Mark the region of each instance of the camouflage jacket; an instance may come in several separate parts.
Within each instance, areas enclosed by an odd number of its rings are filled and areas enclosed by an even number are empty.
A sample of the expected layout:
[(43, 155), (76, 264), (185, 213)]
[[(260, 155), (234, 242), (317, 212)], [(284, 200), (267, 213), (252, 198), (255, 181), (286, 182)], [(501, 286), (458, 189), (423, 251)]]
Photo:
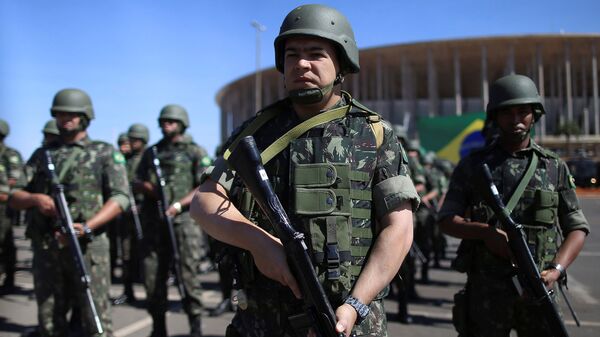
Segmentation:
[[(27, 163), (28, 169), (32, 174), (31, 180), (27, 183), (26, 179), (20, 179), (17, 187), (33, 193), (51, 194), (51, 179), (48, 172), (45, 151), (49, 151), (55, 166), (55, 171), (60, 181), (64, 186), (64, 192), (74, 222), (86, 221), (95, 215), (107, 201), (114, 200), (123, 211), (129, 207), (128, 191), (129, 187), (126, 176), (125, 161), (122, 155), (110, 144), (100, 141), (93, 141), (87, 137), (73, 144), (53, 143), (48, 146), (36, 149)], [(53, 229), (47, 227), (52, 221), (41, 214), (37, 209), (32, 209), (32, 219), (28, 233), (33, 238), (50, 235)], [(96, 229), (97, 234), (104, 229)]]
[[(564, 236), (575, 229), (589, 232), (589, 226), (580, 208), (575, 192), (575, 186), (566, 164), (555, 154), (541, 147), (532, 140), (528, 147), (513, 154), (508, 153), (495, 142), (481, 150), (476, 151), (460, 161), (452, 176), (446, 198), (439, 215), (440, 219), (456, 215), (469, 218), (473, 221), (493, 224), (493, 214), (482, 198), (484, 188), (488, 188), (482, 180), (482, 164), (487, 163), (491, 170), (493, 179), (503, 200), (507, 203), (523, 176), (534, 153), (540, 158), (535, 172), (511, 215), (515, 221), (524, 225), (528, 243), (534, 250), (534, 256), (540, 267), (553, 258), (558, 248), (558, 227)], [(494, 270), (504, 273), (510, 273), (510, 262), (497, 257), (487, 250), (481, 240), (462, 240), (471, 242), (473, 259), (469, 268), (479, 270)]]
[[(404, 201), (411, 201), (414, 210), (418, 205), (418, 197), (409, 176), (406, 155), (388, 123), (382, 120), (383, 134), (382, 144), (377, 148), (375, 135), (369, 124), (374, 113), (352, 104), (352, 108), (343, 117), (314, 127), (295, 140), (264, 166), (270, 180), (282, 204), (297, 229), (307, 234), (307, 240), (320, 280), (333, 306), (337, 307), (343, 301), (344, 293), (353, 286), (345, 281), (354, 282), (365, 260), (366, 253), (377, 237), (376, 220), (392, 211)], [(290, 314), (296, 312), (301, 306), (288, 289), (260, 274), (243, 256), (241, 270), (242, 286), (248, 291), (249, 307), (242, 316), (246, 317), (247, 312), (255, 312), (257, 329), (266, 331), (266, 335), (277, 335)], [(233, 171), (229, 170), (223, 158), (219, 157), (210, 171), (210, 178), (228, 190), (230, 199), (242, 213), (270, 233), (275, 234), (270, 225), (261, 215), (257, 207), (248, 214), (246, 210), (243, 184)], [(253, 134), (260, 152), (281, 136), (302, 122), (298, 117), (289, 101), (284, 99), (265, 109), (279, 109), (277, 115)], [(324, 238), (325, 219), (336, 218), (337, 246), (341, 255), (351, 245), (351, 262), (342, 258), (340, 284), (328, 279), (326, 266), (322, 261)], [(331, 163), (335, 168), (335, 184), (313, 184), (310, 175), (301, 175), (303, 171)], [(315, 186), (321, 186), (321, 190), (337, 189), (333, 211), (321, 209), (319, 202), (302, 197), (313, 191)], [(349, 184), (350, 195), (343, 191), (340, 182), (345, 182), (343, 170), (344, 164), (348, 165), (345, 174), (355, 173)], [(227, 141), (225, 148), (251, 123), (252, 119), (242, 125)], [(346, 95), (333, 109), (348, 106), (350, 97)], [(366, 232), (374, 233), (367, 238), (361, 236)], [(361, 258), (359, 250), (366, 252)], [(365, 179), (355, 178), (361, 174)]]
[[(166, 188), (165, 192), (167, 199), (170, 204), (182, 198), (199, 185), (200, 179), (206, 167), (210, 166), (211, 162), (210, 158), (205, 150), (190, 140), (183, 140), (176, 143), (172, 143), (164, 139), (156, 144), (158, 156), (166, 184)], [(137, 168), (136, 173), (136, 180), (141, 181), (148, 181), (156, 185), (157, 179), (152, 161), (152, 147), (148, 147), (144, 152)], [(155, 199), (148, 198), (144, 198), (142, 209), (144, 217), (157, 217), (158, 211)]]
[(12, 189), (9, 185), (10, 180), (18, 181), (24, 174), (22, 157), (18, 151), (5, 145), (4, 143), (0, 143), (0, 193), (4, 193), (8, 194)]

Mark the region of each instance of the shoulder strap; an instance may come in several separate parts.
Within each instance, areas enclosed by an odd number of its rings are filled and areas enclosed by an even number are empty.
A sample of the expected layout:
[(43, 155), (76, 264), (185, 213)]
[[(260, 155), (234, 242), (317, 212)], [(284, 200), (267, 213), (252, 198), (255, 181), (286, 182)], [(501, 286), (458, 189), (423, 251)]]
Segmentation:
[(78, 146), (74, 146), (71, 153), (69, 155), (62, 166), (60, 171), (58, 175), (58, 180), (61, 184), (66, 174), (73, 165), (75, 162), (75, 157), (81, 152), (79, 147)]
[(270, 161), (275, 156), (286, 148), (289, 144), (292, 141), (309, 130), (318, 125), (322, 124), (344, 117), (352, 105), (347, 105), (321, 113), (301, 123), (287, 132), (270, 145), (261, 153), (261, 157), (263, 165)]
[(509, 214), (510, 214), (518, 202), (522, 195), (526, 187), (533, 176), (536, 169), (538, 161), (538, 157), (534, 150), (532, 152), (532, 158), (527, 170), (518, 185), (507, 204), (506, 208)]
[(252, 135), (261, 127), (276, 116), (279, 112), (279, 109), (274, 108), (272, 109), (268, 109), (257, 115), (255, 119), (244, 129), (240, 133), (226, 150), (223, 154), (223, 157), (226, 161), (236, 147), (241, 139), (247, 136)]
[(378, 150), (381, 146), (383, 142), (384, 134), (383, 126), (381, 121), (380, 120), (369, 124), (371, 127), (374, 133), (376, 141), (376, 149)]

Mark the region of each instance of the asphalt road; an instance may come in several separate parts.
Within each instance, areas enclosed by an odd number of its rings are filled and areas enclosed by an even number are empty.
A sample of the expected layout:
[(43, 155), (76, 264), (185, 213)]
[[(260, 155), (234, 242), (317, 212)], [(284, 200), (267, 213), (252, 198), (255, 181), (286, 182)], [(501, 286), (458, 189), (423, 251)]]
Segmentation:
[[(409, 311), (414, 320), (412, 325), (399, 324), (396, 319), (397, 303), (391, 299), (385, 300), (390, 336), (426, 336), (431, 337), (456, 335), (451, 322), (451, 312), (453, 295), (464, 285), (465, 276), (449, 269), (449, 261), (443, 261), (442, 269), (432, 269), (430, 273), (431, 282), (427, 284), (417, 284), (417, 290), (422, 299), (409, 304)], [(573, 337), (582, 336), (600, 336), (600, 269), (597, 261), (600, 256), (600, 233), (596, 225), (600, 222), (600, 198), (591, 196), (582, 196), (581, 200), (584, 211), (592, 227), (592, 231), (580, 256), (569, 270), (569, 296), (583, 325), (577, 328), (562, 301), (568, 330)], [(20, 336), (22, 332), (35, 326), (37, 322), (37, 307), (32, 294), (33, 284), (30, 271), (31, 263), (31, 252), (28, 241), (23, 237), (23, 228), (16, 228), (15, 235), (18, 248), (18, 272), (16, 278), (17, 290), (13, 293), (0, 296), (0, 337), (13, 337)], [(142, 285), (136, 285), (135, 291), (139, 301), (134, 305), (122, 305), (113, 307), (113, 316), (114, 336), (119, 337), (140, 337), (150, 335), (151, 320), (144, 309), (144, 291)], [(169, 336), (187, 336), (189, 329), (186, 317), (180, 309), (176, 288), (171, 287), (169, 296), (173, 309), (167, 314)], [(207, 309), (213, 308), (221, 299), (217, 284), (217, 274), (212, 272), (203, 275), (203, 285), (206, 290), (202, 298)], [(204, 336), (224, 336), (225, 328), (234, 314), (228, 313), (216, 318), (205, 316), (203, 323)], [(111, 296), (117, 296), (123, 291), (119, 283), (112, 285)], [(451, 239), (447, 256), (451, 258), (456, 248), (457, 241)]]

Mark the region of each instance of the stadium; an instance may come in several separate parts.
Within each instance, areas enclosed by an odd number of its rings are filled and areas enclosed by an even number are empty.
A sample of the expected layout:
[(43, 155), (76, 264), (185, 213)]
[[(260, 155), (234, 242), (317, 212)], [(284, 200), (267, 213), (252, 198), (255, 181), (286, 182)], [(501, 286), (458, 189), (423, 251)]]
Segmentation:
[[(441, 153), (444, 144), (448, 145), (454, 141), (456, 146), (469, 136), (469, 131), (478, 131), (483, 124), (481, 120), (489, 96), (488, 85), (501, 76), (514, 73), (527, 75), (535, 81), (545, 104), (546, 115), (536, 126), (535, 135), (536, 141), (569, 156), (571, 149), (596, 157), (600, 155), (600, 104), (599, 99), (597, 55), (600, 51), (600, 34), (558, 34), (554, 35), (502, 36), (408, 43), (360, 50), (360, 73), (346, 77), (342, 87), (392, 123), (404, 125), (411, 137), (420, 139), (425, 148)], [(221, 111), (221, 136), (223, 140), (243, 121), (256, 113), (256, 106), (266, 105), (284, 97), (282, 78), (274, 67), (248, 75), (228, 84), (218, 92), (216, 99)], [(420, 123), (441, 117), (463, 126), (453, 129), (454, 134), (447, 139), (428, 142), (430, 133), (419, 135)], [(256, 79), (260, 79), (260, 98), (255, 95)]]

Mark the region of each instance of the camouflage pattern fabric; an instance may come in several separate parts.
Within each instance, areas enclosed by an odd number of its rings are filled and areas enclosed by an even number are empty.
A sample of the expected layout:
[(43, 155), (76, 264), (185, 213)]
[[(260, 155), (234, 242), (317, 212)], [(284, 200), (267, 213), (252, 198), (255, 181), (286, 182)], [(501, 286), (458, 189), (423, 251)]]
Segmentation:
[[(540, 269), (555, 256), (558, 246), (558, 227), (564, 236), (575, 229), (589, 232), (589, 226), (579, 206), (571, 176), (565, 163), (555, 154), (542, 148), (531, 140), (530, 146), (512, 155), (506, 152), (496, 143), (473, 153), (462, 160), (454, 171), (446, 198), (439, 215), (440, 219), (457, 215), (464, 217), (468, 213), (473, 221), (489, 223), (492, 218), (492, 212), (481, 199), (482, 189), (487, 187), (479, 178), (482, 163), (487, 163), (490, 167), (494, 181), (505, 202), (509, 199), (524, 174), (534, 152), (539, 156), (539, 162), (534, 175), (512, 213), (515, 221), (525, 225), (525, 233), (529, 244), (533, 249), (535, 259)], [(508, 336), (503, 332), (509, 327), (524, 331), (530, 327), (540, 328), (539, 321), (534, 321), (537, 311), (529, 301), (519, 299), (509, 279), (513, 272), (510, 262), (494, 255), (487, 249), (482, 241), (474, 240), (462, 240), (456, 262), (460, 260), (461, 270), (467, 271), (467, 304), (472, 301), (474, 306), (466, 308), (469, 333), (475, 333), (475, 336)], [(549, 207), (539, 200), (550, 199), (557, 201)], [(548, 217), (543, 214), (553, 215)]]
[[(32, 193), (50, 194), (50, 182), (47, 172), (44, 151), (49, 150), (58, 173), (64, 172), (62, 182), (65, 187), (65, 195), (74, 222), (83, 222), (95, 215), (108, 200), (115, 201), (123, 210), (129, 206), (127, 191), (129, 187), (126, 178), (124, 159), (109, 143), (93, 141), (86, 137), (80, 141), (70, 145), (54, 143), (47, 148), (38, 148), (26, 164), (33, 176), (28, 184), (24, 178), (17, 183), (17, 188), (23, 188)], [(59, 247), (54, 235), (58, 227), (54, 220), (45, 217), (36, 209), (31, 209), (31, 219), (28, 226), (27, 232), (32, 241), (34, 256), (33, 271), (40, 329), (43, 336), (66, 336), (65, 313), (73, 306), (88, 308), (81, 293), (74, 290), (79, 281), (74, 271), (74, 263), (67, 247)], [(94, 231), (95, 239), (90, 243), (86, 244), (81, 241), (84, 257), (91, 276), (92, 294), (106, 333), (97, 336), (112, 336), (112, 328), (108, 290), (110, 285), (109, 246), (104, 227)], [(83, 328), (89, 329), (94, 326), (90, 316), (83, 310), (82, 321)], [(72, 164), (67, 166), (68, 158), (72, 158)]]
[[(161, 219), (155, 199), (146, 197), (143, 201), (141, 211), (141, 217), (144, 233), (144, 254), (143, 258), (145, 285), (148, 298), (148, 311), (154, 317), (163, 317), (167, 309), (167, 283), (171, 258), (171, 250), (167, 226)], [(182, 198), (199, 185), (200, 179), (206, 167), (210, 165), (210, 160), (205, 150), (188, 139), (175, 143), (171, 143), (163, 139), (156, 145), (161, 167), (166, 183), (165, 193), (170, 204)], [(202, 244), (202, 234), (200, 229), (191, 218), (188, 211), (184, 209), (182, 213), (174, 217), (174, 226), (181, 260), (184, 286), (187, 297), (182, 299), (184, 309), (190, 320), (200, 315), (202, 308), (201, 298), (200, 267), (201, 261), (205, 248)], [(149, 181), (157, 185), (157, 180), (152, 163), (151, 147), (144, 152), (136, 172), (136, 180), (141, 181)]]
[[(9, 210), (5, 202), (0, 202), (0, 277), (4, 274), (10, 279), (13, 277), (15, 271), (16, 255), (16, 248), (14, 243), (12, 225), (12, 216), (17, 214)], [(7, 194), (12, 190), (11, 184), (20, 179), (23, 174), (23, 163), (20, 153), (0, 142), (0, 193)]]
[[(372, 185), (365, 186), (370, 193), (370, 187), (395, 177), (408, 175), (408, 167), (403, 150), (388, 123), (383, 121), (384, 141), (379, 149), (375, 149), (375, 138), (367, 122), (366, 114), (350, 112), (343, 118), (321, 125), (310, 130), (264, 166), (284, 208), (290, 210), (294, 209), (290, 179), (292, 163), (301, 163), (307, 160), (336, 163), (351, 161), (352, 169), (361, 170), (372, 177)], [(296, 299), (288, 288), (262, 275), (256, 268), (247, 253), (243, 253), (239, 256), (240, 264), (240, 278), (248, 299), (248, 309), (238, 310), (228, 331), (234, 331), (240, 336), (250, 337), (265, 336), (295, 336), (287, 317), (304, 312), (302, 302)], [(253, 134), (259, 149), (264, 149), (280, 136), (301, 122), (288, 100), (279, 102), (270, 108), (281, 109), (281, 113)], [(378, 299), (371, 302), (371, 313), (361, 324), (354, 327), (353, 331), (359, 336), (387, 336), (387, 325), (382, 301)], [(231, 199), (241, 211), (243, 208), (238, 199), (242, 190), (242, 182), (235, 178), (234, 173), (225, 169), (219, 157), (210, 178), (229, 189)], [(372, 210), (370, 219), (353, 219), (349, 226), (375, 230), (373, 222), (379, 200), (375, 199), (371, 201), (361, 200), (354, 207), (367, 207)], [(343, 301), (342, 286), (336, 293), (330, 286), (332, 281), (321, 279), (334, 309), (341, 305)], [(269, 232), (273, 233), (270, 225), (257, 212), (247, 216)], [(415, 199), (408, 199), (407, 194), (402, 197), (398, 195), (389, 195), (385, 197), (412, 201), (414, 206), (418, 205), (416, 193), (410, 182)], [(233, 134), (225, 145), (227, 146), (250, 121), (248, 121)], [(353, 238), (362, 244), (371, 245), (376, 238), (376, 234), (372, 240)], [(293, 223), (302, 224), (302, 219), (290, 212)], [(333, 109), (347, 104), (349, 98), (345, 96)], [(353, 262), (353, 266), (360, 267), (366, 258), (362, 257)], [(309, 247), (314, 247), (316, 242), (312, 241), (311, 234), (307, 233)], [(308, 228), (298, 228), (306, 233)], [(323, 273), (323, 269), (319, 267), (319, 274)], [(383, 215), (387, 210), (380, 210)]]

